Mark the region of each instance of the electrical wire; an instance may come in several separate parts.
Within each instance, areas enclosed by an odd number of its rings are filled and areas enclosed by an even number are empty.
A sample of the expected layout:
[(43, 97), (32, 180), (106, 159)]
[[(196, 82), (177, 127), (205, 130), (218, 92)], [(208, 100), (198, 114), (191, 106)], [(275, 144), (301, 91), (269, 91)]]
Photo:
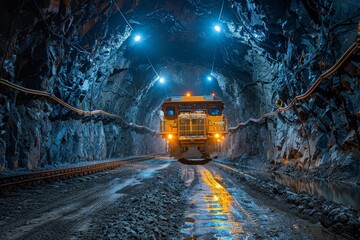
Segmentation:
[[(216, 46), (215, 47), (214, 51), (212, 64), (211, 73), (212, 74), (214, 69), (215, 59), (216, 55), (217, 47), (219, 36), (217, 36)], [(222, 14), (224, 5), (224, 1), (226, 0), (223, 0), (222, 3), (218, 19), (218, 21), (220, 21)]]
[(166, 86), (163, 86), (166, 97), (167, 99), (169, 97), (166, 90)]
[(214, 67), (216, 54), (216, 50), (217, 44), (216, 44), (213, 56), (212, 66), (211, 71), (211, 76), (213, 73)]
[(115, 5), (121, 15), (127, 24), (131, 29), (131, 30), (135, 30), (133, 28), (124, 15), (116, 2), (117, 1), (112, 1)]
[(224, 5), (224, 1), (226, 0), (223, 0), (222, 3), (221, 9), (219, 15), (218, 21), (220, 21), (220, 19), (222, 15)]
[(77, 43), (73, 43), (71, 42), (65, 37), (54, 32), (46, 21), (45, 17), (44, 16), (41, 11), (39, 6), (35, 0), (33, 0), (33, 1), (39, 12), (42, 18), (44, 23), (48, 29), (51, 34), (60, 38), (64, 40), (68, 45), (72, 47), (79, 52), (87, 55), (91, 55), (90, 53), (85, 50), (85, 49), (80, 46), (76, 46)]
[(142, 132), (144, 131), (150, 133), (148, 134), (157, 135), (157, 131), (145, 126), (138, 125), (134, 123), (126, 121), (124, 118), (118, 115), (109, 113), (105, 111), (101, 110), (95, 110), (87, 111), (76, 108), (68, 104), (62, 100), (55, 96), (50, 93), (42, 91), (26, 88), (10, 82), (9, 81), (2, 78), (0, 78), (0, 84), (4, 85), (10, 88), (12, 88), (22, 92), (38, 96), (40, 96), (48, 98), (58, 103), (68, 109), (77, 113), (81, 115), (95, 115), (99, 114), (113, 118), (119, 119), (120, 120), (128, 127), (129, 127), (135, 131)]
[[(117, 3), (115, 2), (117, 1), (112, 1), (115, 5), (118, 11), (119, 12), (126, 23), (130, 28), (133, 32), (134, 29), (129, 22), (125, 16), (122, 12)], [(142, 46), (141, 46), (143, 50), (144, 54), (146, 57), (148, 61), (148, 62), (158, 78), (160, 77), (160, 76), (156, 70), (149, 57), (147, 53), (146, 52), (145, 48)]]
[(144, 54), (146, 57), (151, 67), (155, 73), (158, 78), (161, 76), (158, 74), (158, 73), (150, 60), (150, 59), (147, 53), (146, 52), (145, 48), (142, 46), (142, 51), (143, 49)]
[(251, 37), (251, 38), (261, 45), (268, 48), (272, 49), (280, 53), (282, 53), (281, 50), (274, 46), (272, 46), (258, 40), (250, 31), (246, 26), (244, 22), (242, 20), (238, 14), (238, 12), (234, 10), (235, 15), (238, 20), (238, 22), (242, 25), (244, 29)]
[(295, 97), (289, 105), (285, 107), (279, 107), (276, 111), (268, 113), (267, 113), (256, 119), (250, 117), (247, 121), (239, 123), (236, 127), (231, 127), (227, 130), (230, 132), (234, 132), (239, 129), (239, 128), (248, 124), (251, 122), (257, 123), (264, 119), (277, 115), (281, 112), (283, 112), (287, 111), (293, 107), (297, 101), (302, 100), (310, 96), (316, 89), (320, 84), (322, 82), (327, 78), (333, 74), (349, 59), (351, 55), (359, 50), (360, 46), (360, 41), (358, 40), (348, 49), (332, 67), (318, 77), (318, 78), (312, 86), (304, 93)]
[[(211, 68), (210, 77), (212, 77), (214, 69), (216, 55), (218, 42), (219, 42), (219, 36), (217, 36), (214, 50), (212, 62)], [(222, 3), (218, 19), (218, 21), (220, 21), (222, 14), (225, 0), (223, 0)], [(207, 87), (206, 86), (205, 94), (206, 96), (207, 91)]]
[[(349, 21), (351, 21), (355, 18), (359, 17), (360, 15), (360, 13), (358, 13), (353, 16), (349, 18), (342, 21), (338, 22), (330, 27), (330, 30), (333, 30), (339, 26), (340, 26)], [(356, 24), (356, 22), (352, 23), (350, 24)]]

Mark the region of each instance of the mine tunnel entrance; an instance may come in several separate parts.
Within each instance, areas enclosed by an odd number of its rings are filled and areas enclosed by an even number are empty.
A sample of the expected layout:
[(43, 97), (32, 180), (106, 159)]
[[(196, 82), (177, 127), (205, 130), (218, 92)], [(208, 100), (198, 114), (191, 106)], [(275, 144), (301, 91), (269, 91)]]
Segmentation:
[(3, 0), (0, 9), (0, 233), (2, 239), (213, 239), (360, 239), (359, 191), (360, 179), (360, 91), (359, 87), (360, 65), (360, 2), (353, 0), (260, 1), (210, 0), (169, 0), (139, 1), (121, 0), (73, 1)]

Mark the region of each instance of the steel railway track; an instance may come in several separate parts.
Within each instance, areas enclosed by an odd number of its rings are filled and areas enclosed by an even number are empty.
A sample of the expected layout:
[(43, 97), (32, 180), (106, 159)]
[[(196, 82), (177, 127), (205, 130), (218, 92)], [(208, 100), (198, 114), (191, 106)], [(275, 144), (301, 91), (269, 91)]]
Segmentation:
[(118, 160), (77, 167), (66, 168), (50, 170), (18, 175), (14, 175), (5, 177), (0, 177), (0, 191), (6, 189), (17, 187), (39, 184), (46, 182), (66, 179), (68, 178), (86, 175), (97, 172), (114, 169), (124, 164), (152, 159), (159, 157), (165, 156), (165, 154), (157, 154), (155, 155), (147, 156), (131, 158), (126, 160)]

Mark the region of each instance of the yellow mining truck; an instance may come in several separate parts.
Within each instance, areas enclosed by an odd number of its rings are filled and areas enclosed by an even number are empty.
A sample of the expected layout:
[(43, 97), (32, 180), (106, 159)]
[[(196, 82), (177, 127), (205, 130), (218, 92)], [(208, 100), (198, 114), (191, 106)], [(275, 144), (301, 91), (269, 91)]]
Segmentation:
[(198, 154), (201, 157), (209, 158), (211, 154), (220, 150), (220, 145), (227, 133), (227, 122), (226, 118), (223, 114), (224, 104), (220, 99), (213, 95), (199, 96), (191, 96), (188, 94), (185, 96), (177, 96), (171, 97), (165, 100), (161, 107), (163, 114), (160, 123), (160, 135), (168, 140), (170, 155), (178, 158), (197, 157), (192, 155)]

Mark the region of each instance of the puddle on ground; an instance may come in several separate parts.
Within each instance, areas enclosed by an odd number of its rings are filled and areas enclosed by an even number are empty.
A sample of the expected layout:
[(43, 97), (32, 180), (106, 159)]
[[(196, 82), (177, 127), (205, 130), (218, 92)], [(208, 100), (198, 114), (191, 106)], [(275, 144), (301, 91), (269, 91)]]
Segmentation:
[(345, 184), (333, 183), (319, 180), (299, 179), (294, 178), (287, 175), (281, 175), (277, 173), (272, 173), (271, 178), (277, 182), (288, 187), (293, 189), (297, 192), (304, 192), (315, 195), (320, 195), (326, 199), (340, 204), (349, 205), (354, 207), (360, 210), (360, 187)]
[(115, 198), (119, 197), (114, 194), (114, 193), (122, 195), (123, 194), (125, 194), (124, 189), (127, 189), (143, 183), (134, 178), (129, 178), (131, 179), (127, 179), (126, 181), (119, 184), (113, 186), (106, 191), (106, 195), (107, 195), (111, 198)]
[(167, 162), (163, 164), (159, 164), (155, 166), (150, 166), (148, 169), (142, 170), (141, 169), (137, 177), (141, 179), (147, 179), (151, 178), (155, 171), (163, 169), (167, 167), (171, 164), (171, 162)]
[[(260, 173), (260, 174), (273, 180), (298, 192), (305, 192), (313, 195), (317, 195), (321, 196), (330, 201), (345, 205), (352, 206), (355, 208), (360, 210), (360, 186), (348, 185), (350, 184), (333, 183), (326, 181), (322, 180), (306, 179), (297, 178), (286, 175), (282, 175), (278, 173), (274, 172), (269, 174), (265, 173)], [(256, 170), (249, 167), (243, 166), (239, 166), (229, 165), (235, 167), (239, 171), (243, 171), (242, 174), (247, 173), (251, 175), (255, 176), (259, 174)]]
[(182, 178), (184, 182), (184, 184), (187, 188), (188, 187), (191, 185), (195, 178), (195, 172), (193, 168), (187, 167), (182, 170)]

